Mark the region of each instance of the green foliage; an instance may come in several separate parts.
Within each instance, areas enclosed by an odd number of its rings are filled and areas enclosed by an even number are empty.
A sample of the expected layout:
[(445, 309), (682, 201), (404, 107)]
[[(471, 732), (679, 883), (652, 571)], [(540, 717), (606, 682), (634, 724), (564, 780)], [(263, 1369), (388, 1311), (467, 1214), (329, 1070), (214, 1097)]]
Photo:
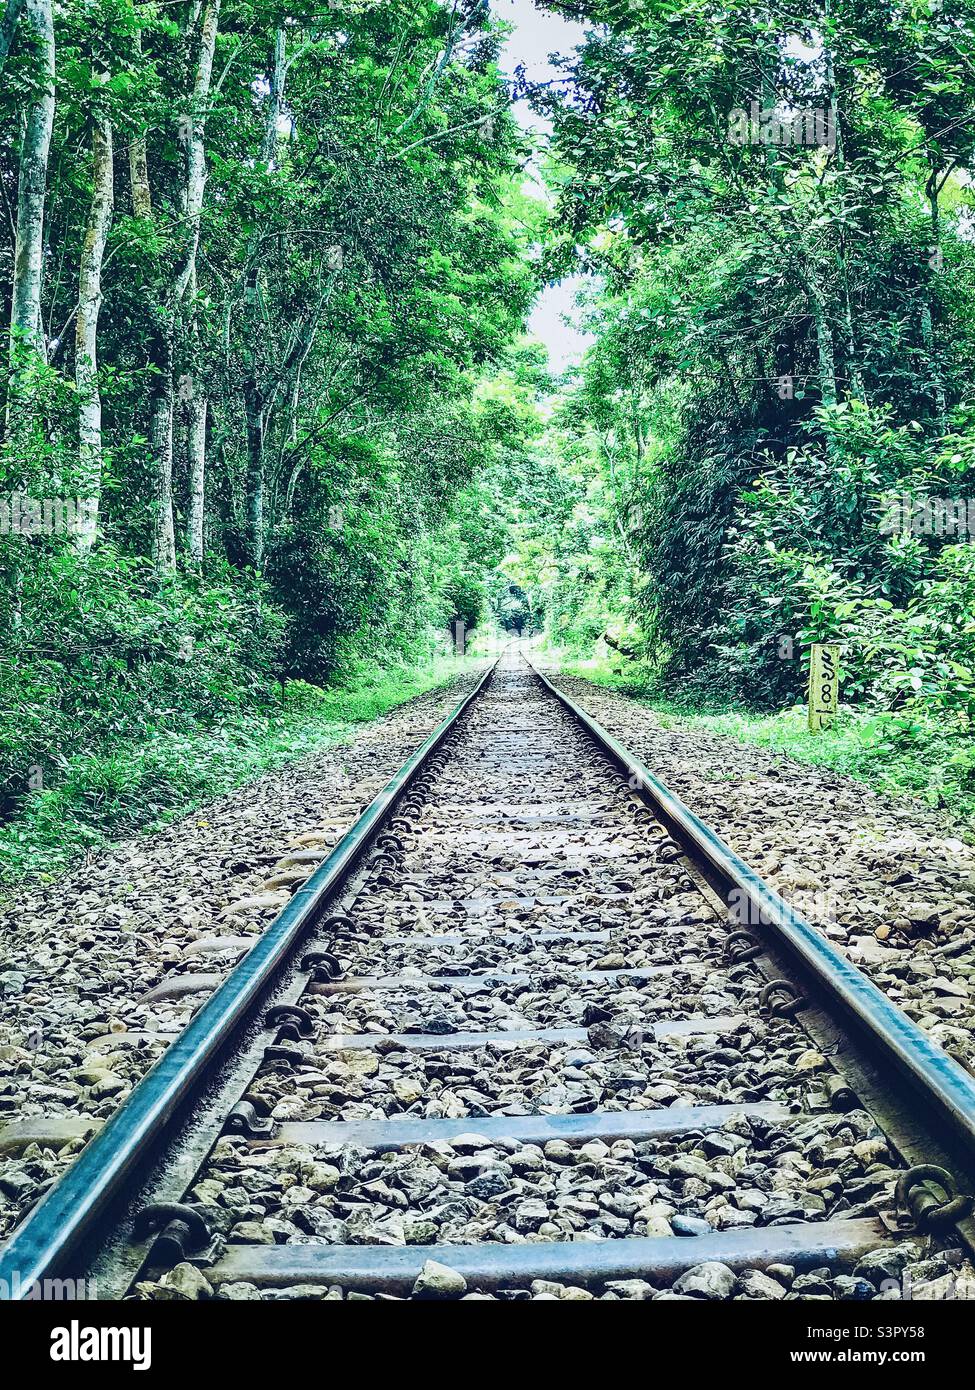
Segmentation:
[(448, 626), (452, 631), (459, 622), (465, 631), (474, 630), (481, 618), (484, 610), (485, 594), (483, 583), (471, 574), (457, 571), (447, 583), (444, 596), (449, 609)]
[(280, 615), (260, 602), (253, 585), (230, 579), (201, 586), (180, 579), (160, 588), (141, 561), (124, 558), (105, 548), (85, 558), (64, 550), (35, 555), (22, 568), (21, 604), (31, 618), (8, 629), (5, 659), (0, 669), (0, 701), (5, 712), (0, 743), (0, 773), (8, 798), (21, 788), (29, 765), (39, 767), (46, 783), (54, 782), (80, 743), (97, 750), (112, 744), (123, 730), (131, 739), (154, 735), (161, 729), (215, 725), (230, 712), (268, 699), (282, 623)]
[[(893, 11), (842, 1), (793, 13), (699, 3), (637, 6), (578, 0), (571, 11), (593, 22), (581, 51), (565, 62), (570, 98), (546, 88), (535, 99), (554, 123), (559, 201), (546, 255), (550, 272), (582, 268), (598, 275), (581, 299), (595, 343), (552, 417), (553, 456), (574, 495), (519, 536), (518, 563), (544, 589), (550, 638), (618, 684), (701, 705), (771, 710), (794, 705), (804, 697), (810, 642), (829, 640), (842, 644), (843, 697), (894, 755), (914, 739), (917, 769), (939, 729), (964, 764), (973, 708), (971, 527), (955, 534), (905, 521), (913, 503), (966, 510), (975, 492), (975, 261), (967, 174), (975, 149), (965, 111), (975, 102), (975, 70), (965, 56), (975, 30), (972, 0)], [(736, 115), (755, 105), (768, 115), (820, 114), (828, 139), (733, 139)]]
[[(975, 548), (970, 537), (903, 525), (904, 507), (932, 497), (965, 504), (975, 490), (975, 243), (971, 239), (975, 0), (899, 7), (840, 0), (789, 10), (702, 1), (539, 0), (588, 23), (560, 81), (528, 93), (554, 131), (543, 166), (552, 198), (532, 198), (523, 182), (532, 154), (497, 66), (502, 30), (481, 0), (361, 0), (284, 14), (241, 0), (222, 0), (207, 95), (194, 95), (213, 7), (68, 0), (54, 9), (56, 102), (44, 208), (39, 351), (29, 330), (14, 332), (1, 410), (0, 491), (41, 499), (96, 488), (100, 501), (94, 549), (60, 535), (0, 536), (0, 805), (25, 864), (65, 814), (72, 846), (166, 812), (259, 766), (331, 719), (327, 686), (352, 682), (358, 709), (379, 708), (390, 692), (365, 673), (427, 662), (451, 631), (539, 632), (616, 683), (700, 703), (773, 711), (802, 699), (809, 643), (829, 639), (843, 645), (844, 698), (890, 746), (926, 748), (936, 728), (963, 741), (975, 712)], [(81, 285), (98, 191), (98, 131), (114, 136), (114, 203), (98, 297), (99, 448), (94, 472), (82, 417), (92, 391), (77, 380)], [(40, 72), (34, 44), (15, 41), (0, 97), (0, 180), (9, 214), (0, 233), (0, 281), (24, 285), (11, 234), (31, 160), (20, 158)], [(581, 367), (553, 379), (542, 348), (518, 336), (538, 283), (571, 271), (589, 273), (580, 308), (594, 341)], [(829, 138), (765, 141), (733, 135), (753, 102), (780, 118), (804, 111)], [(198, 220), (189, 191), (194, 169), (205, 173)], [(967, 764), (958, 742), (957, 788), (963, 798)], [(194, 531), (203, 457), (203, 527)], [(136, 173), (145, 148), (149, 201)]]
[[(508, 551), (506, 520), (497, 507), (498, 481), (527, 421), (498, 411), (505, 376), (542, 370), (532, 351), (515, 345), (540, 272), (527, 251), (545, 221), (544, 204), (521, 191), (524, 142), (497, 67), (499, 32), (479, 0), (361, 0), (286, 14), (238, 0), (220, 4), (211, 83), (204, 98), (194, 94), (214, 7), (71, 0), (54, 7), (55, 115), (44, 193), (40, 321), (46, 334), (42, 352), (18, 333), (0, 393), (0, 501), (14, 491), (39, 499), (99, 492), (98, 529), (91, 552), (66, 534), (0, 535), (0, 804), (13, 863), (30, 864), (39, 845), (58, 859), (57, 818), (64, 816), (66, 851), (174, 810), (261, 767), (337, 719), (369, 717), (412, 687), (405, 668), (427, 669), (451, 621), (475, 625), (485, 608), (487, 577)], [(100, 447), (94, 474), (82, 447), (75, 328), (97, 182), (95, 126), (114, 140), (113, 209), (102, 268), (97, 327)], [(27, 113), (38, 92), (38, 52), (21, 36), (9, 54), (0, 95), (0, 176), (7, 212), (0, 235), (0, 284), (16, 278), (13, 236), (18, 191), (39, 177), (21, 157)], [(203, 533), (191, 545), (192, 418), (205, 401)], [(205, 175), (198, 223), (191, 212), (190, 176), (198, 160)], [(174, 568), (159, 547), (170, 504), (177, 552)], [(148, 204), (135, 171), (140, 143), (146, 154)]]

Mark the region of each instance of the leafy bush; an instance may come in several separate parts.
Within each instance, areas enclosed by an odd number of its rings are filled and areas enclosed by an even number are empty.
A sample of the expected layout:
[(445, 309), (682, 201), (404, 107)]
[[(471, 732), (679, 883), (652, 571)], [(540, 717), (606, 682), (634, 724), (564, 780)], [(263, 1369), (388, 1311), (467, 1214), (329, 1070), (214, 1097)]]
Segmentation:
[(769, 458), (750, 486), (740, 492), (734, 526), (726, 534), (727, 601), (715, 612), (709, 647), (697, 665), (700, 678), (754, 708), (773, 708), (803, 697), (810, 642), (835, 641), (843, 647), (843, 698), (881, 710), (922, 709), (968, 719), (972, 703), (972, 544), (956, 544), (952, 535), (894, 530), (887, 524), (893, 499), (954, 496), (972, 482), (967, 435), (953, 438), (949, 459), (940, 445), (910, 426), (893, 426), (886, 415), (855, 402), (816, 412), (824, 439), (787, 452), (781, 462)]
[(21, 620), (9, 626), (4, 640), (6, 660), (0, 666), (0, 772), (4, 808), (9, 811), (23, 792), (57, 784), (69, 762), (83, 747), (98, 758), (121, 743), (151, 739), (160, 734), (215, 729), (231, 714), (273, 702), (283, 619), (249, 580), (213, 577), (205, 588), (186, 578), (157, 583), (146, 564), (102, 549), (85, 558), (70, 550), (39, 552), (21, 569)]

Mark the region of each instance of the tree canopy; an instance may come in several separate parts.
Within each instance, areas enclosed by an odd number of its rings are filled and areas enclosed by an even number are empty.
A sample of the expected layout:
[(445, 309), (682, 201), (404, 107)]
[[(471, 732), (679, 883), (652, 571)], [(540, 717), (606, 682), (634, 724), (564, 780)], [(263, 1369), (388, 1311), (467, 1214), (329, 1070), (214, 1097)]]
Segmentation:
[[(4, 0), (0, 30), (0, 303), (9, 338), (0, 394), (0, 555), (3, 808), (66, 776), (74, 756), (277, 707), (292, 683), (325, 685), (362, 663), (423, 662), (448, 632), (541, 633), (574, 655), (597, 653), (670, 697), (783, 708), (801, 697), (810, 641), (842, 642), (846, 698), (917, 729), (926, 719), (965, 734), (975, 709), (975, 216), (975, 1), (538, 0), (538, 8), (582, 23), (584, 42), (561, 56), (554, 80), (533, 81), (502, 50), (508, 32), (485, 0), (335, 0), (326, 7), (255, 0)], [(540, 286), (581, 276), (580, 312), (593, 346), (561, 375), (524, 329)], [(518, 123), (519, 100), (529, 101), (550, 139)]]

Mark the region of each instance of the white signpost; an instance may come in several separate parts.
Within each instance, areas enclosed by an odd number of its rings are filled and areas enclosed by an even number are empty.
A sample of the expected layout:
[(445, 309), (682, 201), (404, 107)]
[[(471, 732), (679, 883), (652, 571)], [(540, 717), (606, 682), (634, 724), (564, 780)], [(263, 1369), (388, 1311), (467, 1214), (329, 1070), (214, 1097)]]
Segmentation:
[(839, 644), (812, 644), (811, 651), (808, 702), (808, 718), (810, 731), (818, 731), (832, 723), (836, 716), (838, 708), (839, 678)]

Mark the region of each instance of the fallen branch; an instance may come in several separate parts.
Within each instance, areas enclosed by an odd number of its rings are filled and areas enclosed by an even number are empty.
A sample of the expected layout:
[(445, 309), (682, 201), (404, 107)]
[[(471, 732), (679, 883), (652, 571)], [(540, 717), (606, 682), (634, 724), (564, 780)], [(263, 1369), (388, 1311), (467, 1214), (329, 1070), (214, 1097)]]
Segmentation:
[(607, 631), (602, 634), (602, 640), (610, 647), (624, 656), (631, 659), (635, 659), (638, 655), (636, 651), (621, 644), (614, 639)]

